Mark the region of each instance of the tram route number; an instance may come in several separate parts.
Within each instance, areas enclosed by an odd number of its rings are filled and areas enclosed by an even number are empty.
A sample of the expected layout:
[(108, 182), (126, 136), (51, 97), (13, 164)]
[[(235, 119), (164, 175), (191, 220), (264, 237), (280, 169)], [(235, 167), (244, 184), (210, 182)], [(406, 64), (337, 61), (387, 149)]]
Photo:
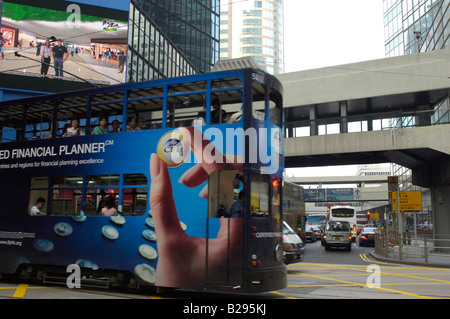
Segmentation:
[(264, 76), (260, 74), (254, 73), (252, 73), (252, 80), (256, 81), (260, 83), (264, 83)]
[(267, 315), (266, 314), (266, 304), (262, 303), (261, 304), (253, 303), (227, 303), (226, 306), (227, 307), (215, 305), (195, 305), (191, 302), (190, 305), (185, 305), (183, 308), (183, 314), (200, 314), (209, 315), (213, 317), (218, 314), (223, 313), (237, 315), (244, 314), (255, 314), (263, 316)]

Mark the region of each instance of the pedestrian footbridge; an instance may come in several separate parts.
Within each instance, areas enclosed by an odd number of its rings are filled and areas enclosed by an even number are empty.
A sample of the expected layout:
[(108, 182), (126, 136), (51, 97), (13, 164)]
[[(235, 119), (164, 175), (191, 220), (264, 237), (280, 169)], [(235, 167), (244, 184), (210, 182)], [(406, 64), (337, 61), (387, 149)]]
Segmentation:
[(284, 143), (285, 163), (286, 168), (337, 165), (378, 163), (392, 162), (399, 164), (412, 170), (412, 184), (430, 189), (436, 228), (435, 233), (450, 233), (450, 160), (450, 114), (449, 110), (450, 80), (450, 49), (423, 53), (284, 74), (278, 76), (284, 86), (284, 117), (286, 132)]

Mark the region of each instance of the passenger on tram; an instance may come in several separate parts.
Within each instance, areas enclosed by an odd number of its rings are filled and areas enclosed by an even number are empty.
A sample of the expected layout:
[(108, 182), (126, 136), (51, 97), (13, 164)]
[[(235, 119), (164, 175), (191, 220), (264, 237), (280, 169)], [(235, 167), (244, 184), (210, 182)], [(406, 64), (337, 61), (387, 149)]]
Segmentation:
[(233, 218), (242, 218), (244, 214), (244, 207), (245, 197), (244, 190), (241, 190), (238, 198), (232, 205), (230, 211), (230, 217)]
[(237, 112), (232, 115), (230, 119), (230, 123), (237, 123), (242, 117), (243, 112), (242, 111), (242, 106), (240, 110), (240, 111)]
[(116, 216), (118, 215), (118, 211), (115, 207), (115, 197), (110, 195), (104, 199), (104, 204), (102, 209), (101, 210), (101, 214), (104, 216)]
[(117, 120), (113, 120), (112, 125), (111, 123), (112, 127), (112, 131), (111, 129), (110, 133), (116, 133), (121, 131), (120, 126), (120, 122)]
[(70, 126), (67, 130), (67, 137), (80, 136), (84, 136), (85, 134), (85, 132), (80, 128), (78, 119), (73, 119), (71, 122), (71, 128)]
[(148, 128), (146, 124), (146, 122), (145, 118), (141, 117), (139, 117), (137, 121), (137, 130), (147, 130)]
[(134, 117), (128, 117), (127, 119), (127, 123), (126, 130), (127, 132), (132, 131), (136, 131), (138, 130), (136, 126), (136, 118)]
[(34, 206), (31, 207), (30, 214), (32, 216), (40, 216), (47, 215), (46, 213), (41, 211), (44, 206), (46, 201), (44, 198), (40, 197), (39, 197), (36, 202)]
[(106, 117), (101, 117), (99, 122), (99, 126), (94, 129), (93, 133), (94, 135), (101, 134), (105, 134), (109, 133), (108, 126), (108, 121)]
[[(50, 126), (49, 131), (45, 132), (42, 138), (44, 139), (48, 139), (52, 138), (53, 126), (53, 124), (50, 124)], [(59, 137), (57, 133), (59, 128), (59, 124), (60, 123), (56, 122), (56, 136), (54, 137)]]
[(225, 123), (226, 121), (227, 112), (223, 109), (222, 110), (220, 106), (220, 102), (218, 99), (214, 99), (212, 103), (213, 110), (211, 112), (211, 124), (216, 124)]

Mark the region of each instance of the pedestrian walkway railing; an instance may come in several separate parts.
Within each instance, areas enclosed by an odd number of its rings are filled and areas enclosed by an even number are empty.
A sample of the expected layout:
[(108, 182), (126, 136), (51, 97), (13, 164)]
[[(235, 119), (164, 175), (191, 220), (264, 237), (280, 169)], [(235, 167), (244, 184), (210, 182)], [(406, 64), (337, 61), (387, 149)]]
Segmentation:
[(426, 235), (414, 237), (413, 235), (402, 233), (404, 234), (382, 234), (377, 236), (375, 240), (375, 253), (386, 258), (402, 260), (416, 261), (428, 263), (439, 260), (439, 263), (445, 263), (450, 265), (450, 234), (432, 235)]

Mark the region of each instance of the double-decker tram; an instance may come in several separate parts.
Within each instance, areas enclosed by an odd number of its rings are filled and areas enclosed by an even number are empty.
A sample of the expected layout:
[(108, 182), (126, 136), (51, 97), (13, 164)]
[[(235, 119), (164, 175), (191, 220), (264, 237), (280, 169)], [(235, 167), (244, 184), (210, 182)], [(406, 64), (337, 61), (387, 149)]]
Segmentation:
[(282, 86), (276, 78), (256, 69), (249, 68), (138, 83), (134, 83), (0, 102), (0, 199), (0, 273), (52, 282), (64, 282), (71, 274), (67, 269), (80, 269), (82, 278), (107, 286), (146, 287), (165, 287), (242, 292), (256, 292), (280, 289), (286, 286), (286, 268), (283, 261), (281, 186), (283, 169), (282, 134)]
[(283, 188), (283, 220), (300, 236), (303, 241), (306, 237), (306, 214), (305, 209), (304, 190), (302, 186), (290, 182), (284, 181)]

